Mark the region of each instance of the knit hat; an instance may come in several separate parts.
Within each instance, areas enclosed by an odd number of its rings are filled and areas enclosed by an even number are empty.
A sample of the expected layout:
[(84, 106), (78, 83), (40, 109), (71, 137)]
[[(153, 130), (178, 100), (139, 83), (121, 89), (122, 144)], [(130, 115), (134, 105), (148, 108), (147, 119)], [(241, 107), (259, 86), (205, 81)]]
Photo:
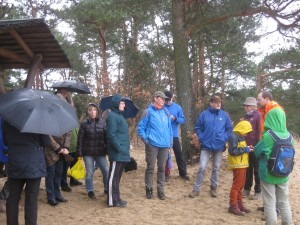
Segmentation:
[(253, 97), (247, 97), (244, 103), (242, 104), (245, 106), (257, 106), (257, 100)]

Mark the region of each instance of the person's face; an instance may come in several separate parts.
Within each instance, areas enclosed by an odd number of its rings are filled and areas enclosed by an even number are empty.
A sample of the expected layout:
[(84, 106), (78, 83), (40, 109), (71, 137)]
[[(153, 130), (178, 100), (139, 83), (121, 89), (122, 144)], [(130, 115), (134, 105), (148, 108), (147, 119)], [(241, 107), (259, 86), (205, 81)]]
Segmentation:
[(243, 106), (245, 111), (246, 112), (250, 112), (254, 110), (254, 106), (245, 105)]
[(163, 107), (164, 103), (165, 103), (165, 99), (161, 97), (155, 97), (154, 100), (156, 104), (162, 107)]
[(88, 109), (88, 114), (90, 118), (95, 119), (97, 116), (97, 112), (98, 114), (97, 108), (93, 106), (89, 106)]
[(259, 93), (257, 99), (257, 104), (259, 108), (264, 108), (268, 102), (268, 98), (264, 98), (262, 97), (262, 93)]
[(210, 101), (210, 106), (214, 109), (221, 109), (221, 102), (215, 101), (211, 102)]
[(166, 105), (170, 105), (172, 102), (171, 98), (167, 98), (169, 99), (165, 99), (165, 103)]
[(124, 101), (120, 101), (119, 107), (119, 111), (124, 111), (125, 107), (125, 102)]

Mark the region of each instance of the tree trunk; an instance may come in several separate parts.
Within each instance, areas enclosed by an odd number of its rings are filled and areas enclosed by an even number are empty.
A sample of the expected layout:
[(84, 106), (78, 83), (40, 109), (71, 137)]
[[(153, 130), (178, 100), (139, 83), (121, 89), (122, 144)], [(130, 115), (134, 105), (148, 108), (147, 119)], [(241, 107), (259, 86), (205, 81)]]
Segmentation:
[(101, 50), (102, 66), (101, 73), (102, 83), (103, 81), (104, 96), (108, 96), (109, 94), (109, 86), (110, 81), (108, 76), (107, 65), (107, 49), (106, 42), (105, 31), (100, 27), (98, 28), (99, 40)]
[(191, 159), (193, 154), (189, 139), (188, 140), (187, 134), (189, 133), (194, 134), (194, 114), (193, 105), (192, 80), (190, 66), (188, 48), (188, 37), (186, 36), (184, 26), (185, 28), (185, 10), (184, 1), (180, 0), (173, 0), (172, 5), (172, 13), (173, 35), (174, 47), (175, 63), (175, 67), (176, 89), (178, 93), (178, 103), (182, 106), (186, 119), (186, 123), (181, 127), (182, 147), (184, 153), (187, 159)]

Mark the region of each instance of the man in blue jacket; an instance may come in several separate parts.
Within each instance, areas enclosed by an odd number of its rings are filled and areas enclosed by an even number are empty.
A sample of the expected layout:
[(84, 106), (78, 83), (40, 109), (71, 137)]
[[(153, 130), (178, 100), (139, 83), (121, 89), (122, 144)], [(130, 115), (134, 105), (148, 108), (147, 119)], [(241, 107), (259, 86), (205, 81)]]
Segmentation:
[(232, 132), (232, 124), (228, 114), (221, 109), (221, 97), (214, 95), (210, 98), (210, 106), (206, 110), (202, 112), (198, 118), (195, 128), (197, 136), (201, 144), (201, 151), (200, 156), (199, 169), (197, 173), (196, 179), (192, 193), (190, 193), (189, 197), (193, 198), (199, 195), (202, 183), (204, 179), (205, 172), (210, 158), (212, 157), (212, 161), (211, 184), (211, 197), (217, 197), (217, 188), (219, 181), (219, 172), (222, 159), (223, 152), (226, 148), (226, 143), (230, 136)]
[(182, 178), (186, 180), (190, 180), (189, 176), (187, 175), (187, 171), (186, 162), (183, 155), (180, 142), (179, 139), (179, 134), (178, 129), (179, 131), (179, 125), (184, 124), (185, 122), (185, 117), (183, 113), (183, 111), (180, 105), (173, 102), (172, 100), (173, 94), (169, 91), (165, 91), (164, 94), (168, 97), (165, 101), (165, 106), (168, 110), (170, 114), (172, 130), (173, 132), (173, 149), (175, 156), (178, 168), (179, 174)]
[(165, 200), (164, 188), (165, 184), (165, 167), (167, 159), (168, 153), (169, 148), (171, 148), (173, 139), (171, 123), (170, 116), (167, 109), (164, 108), (165, 99), (168, 98), (164, 93), (160, 91), (156, 91), (153, 96), (153, 102), (148, 108), (143, 111), (142, 117), (138, 125), (137, 131), (139, 136), (145, 144), (146, 160), (147, 166), (145, 174), (146, 197), (151, 200), (153, 196), (153, 178), (156, 160), (157, 160), (157, 193), (160, 200)]

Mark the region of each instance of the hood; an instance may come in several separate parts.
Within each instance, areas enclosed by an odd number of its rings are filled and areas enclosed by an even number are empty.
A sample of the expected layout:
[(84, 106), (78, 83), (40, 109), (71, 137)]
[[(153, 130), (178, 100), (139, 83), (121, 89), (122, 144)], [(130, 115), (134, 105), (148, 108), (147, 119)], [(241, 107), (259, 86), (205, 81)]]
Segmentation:
[(88, 110), (89, 106), (92, 106), (96, 108), (97, 110), (97, 119), (99, 116), (99, 110), (98, 106), (94, 103), (89, 103), (86, 108), (86, 117), (89, 118), (88, 114)]
[(283, 133), (287, 132), (286, 123), (286, 117), (285, 113), (282, 109), (276, 108), (277, 109), (273, 109), (268, 112), (264, 122), (264, 130), (266, 131), (271, 129), (272, 130), (276, 132), (283, 132)]
[(234, 132), (240, 135), (244, 135), (252, 131), (252, 127), (250, 123), (251, 122), (245, 121), (241, 121), (234, 127), (233, 132)]
[(123, 97), (121, 95), (117, 94), (115, 94), (112, 98), (111, 108), (117, 110), (117, 111), (119, 110), (119, 106), (120, 102), (121, 101)]

